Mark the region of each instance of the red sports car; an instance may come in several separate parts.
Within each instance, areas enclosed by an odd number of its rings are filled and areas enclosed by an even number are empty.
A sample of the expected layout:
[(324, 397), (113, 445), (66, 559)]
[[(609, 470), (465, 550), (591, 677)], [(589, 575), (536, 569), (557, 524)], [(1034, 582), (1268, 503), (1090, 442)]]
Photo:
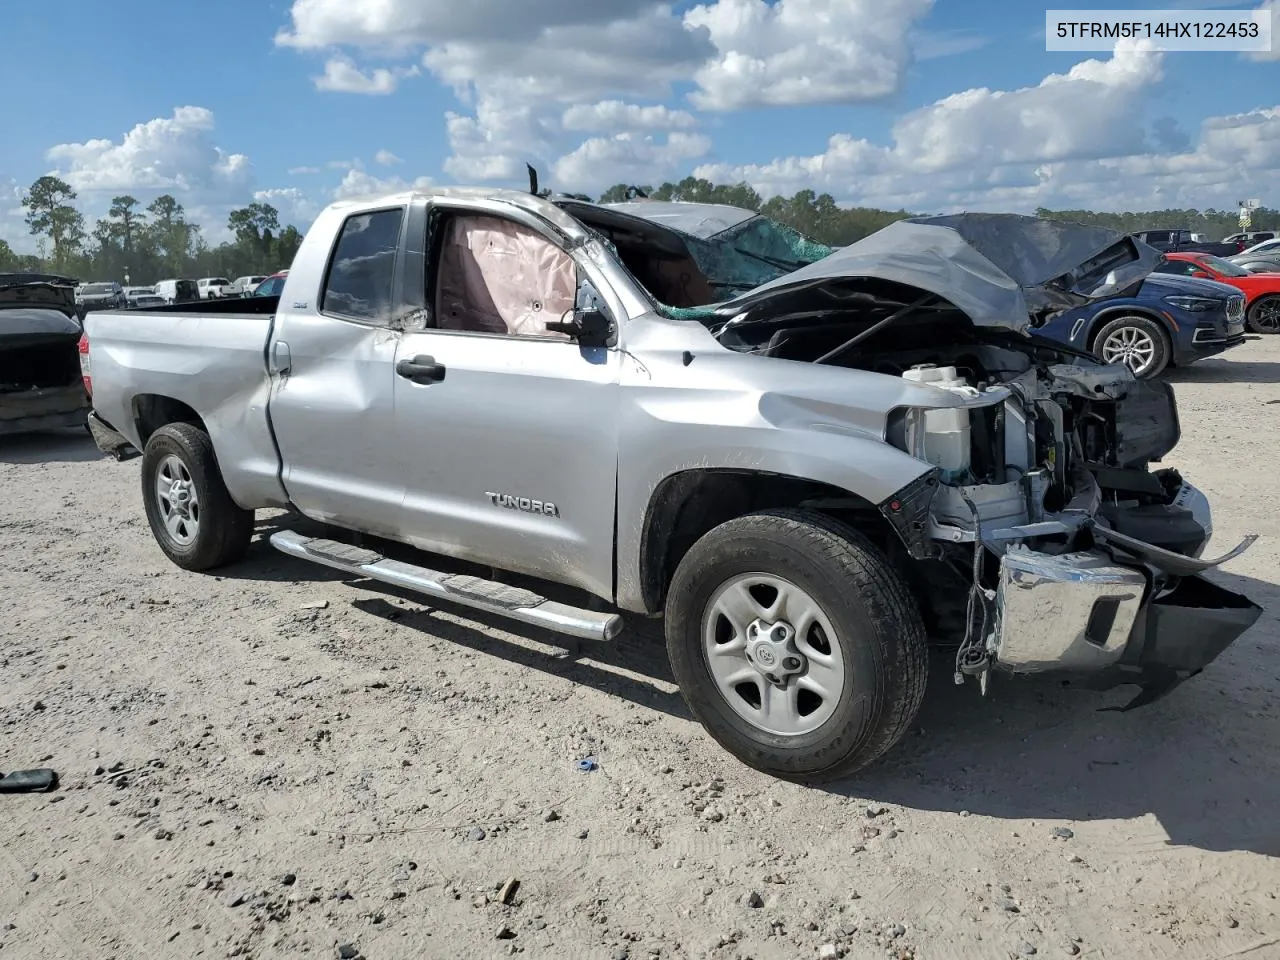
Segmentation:
[(1192, 252), (1184, 253), (1177, 252), (1164, 254), (1164, 260), (1155, 270), (1161, 273), (1209, 279), (1236, 287), (1246, 296), (1246, 322), (1251, 331), (1262, 334), (1280, 333), (1280, 273), (1249, 273), (1234, 263), (1214, 255)]

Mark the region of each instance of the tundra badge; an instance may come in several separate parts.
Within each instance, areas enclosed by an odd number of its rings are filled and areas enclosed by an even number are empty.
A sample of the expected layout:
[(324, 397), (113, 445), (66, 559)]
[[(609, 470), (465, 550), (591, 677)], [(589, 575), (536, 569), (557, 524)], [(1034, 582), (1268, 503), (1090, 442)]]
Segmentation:
[(494, 506), (552, 517), (560, 517), (558, 507), (553, 503), (540, 500), (490, 492), (486, 492), (485, 496), (489, 498)]

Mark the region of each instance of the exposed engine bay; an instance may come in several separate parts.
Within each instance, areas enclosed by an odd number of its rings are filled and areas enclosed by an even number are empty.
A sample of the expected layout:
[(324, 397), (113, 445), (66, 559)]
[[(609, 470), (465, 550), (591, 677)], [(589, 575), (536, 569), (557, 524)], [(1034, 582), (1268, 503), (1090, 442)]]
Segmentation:
[[(1160, 597), (1181, 600), (1193, 591), (1195, 606), (1222, 605), (1219, 618), (1253, 621), (1257, 608), (1196, 576), (1247, 549), (1254, 536), (1215, 561), (1199, 559), (1213, 530), (1208, 503), (1175, 469), (1151, 469), (1177, 445), (1180, 433), (1174, 394), (1168, 383), (1137, 381), (1125, 365), (1107, 366), (1026, 333), (976, 328), (957, 307), (925, 292), (878, 280), (826, 289), (823, 304), (796, 301), (792, 309), (736, 317), (713, 328), (721, 342), (736, 350), (786, 359), (838, 365), (896, 377), (945, 392), (947, 396), (890, 412), (886, 433), (888, 443), (936, 467), (928, 482), (901, 492), (888, 515), (903, 538), (911, 579), (927, 603), (932, 635), (957, 647), (956, 678), (978, 676), (984, 689), (992, 667), (1021, 672), (1106, 670), (1119, 666), (1142, 616), (1160, 615)], [(1167, 690), (1199, 666), (1172, 662), (1158, 669), (1110, 670), (1111, 679)]]

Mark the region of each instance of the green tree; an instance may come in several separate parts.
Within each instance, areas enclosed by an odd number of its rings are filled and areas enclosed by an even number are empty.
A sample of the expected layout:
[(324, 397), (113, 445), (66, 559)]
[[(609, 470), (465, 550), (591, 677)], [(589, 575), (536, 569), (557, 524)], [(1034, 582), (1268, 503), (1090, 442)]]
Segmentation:
[(18, 260), (18, 256), (6, 240), (0, 239), (0, 272), (11, 271), (15, 270)]
[(270, 261), (260, 268), (274, 271), (278, 269), (286, 269), (290, 266), (300, 247), (303, 239), (303, 234), (292, 224), (283, 229), (274, 242)]
[(23, 197), (21, 202), (27, 211), (25, 219), (32, 234), (49, 240), (53, 248), (54, 269), (63, 269), (83, 241), (85, 236), (83, 216), (72, 203), (78, 196), (71, 186), (57, 177), (46, 175), (37, 179)]
[(123, 253), (128, 257), (134, 252), (137, 242), (146, 222), (146, 214), (138, 209), (139, 201), (130, 195), (121, 195), (113, 198), (108, 215), (115, 236), (120, 242)]
[(253, 252), (264, 260), (271, 255), (273, 236), (280, 232), (280, 227), (277, 209), (269, 204), (254, 201), (246, 207), (234, 210), (229, 214), (228, 225), (242, 247)]
[(171, 195), (165, 194), (156, 198), (147, 208), (151, 221), (147, 234), (149, 241), (156, 249), (159, 271), (175, 277), (182, 277), (189, 269), (194, 244), (200, 230), (199, 226), (187, 222), (183, 206)]

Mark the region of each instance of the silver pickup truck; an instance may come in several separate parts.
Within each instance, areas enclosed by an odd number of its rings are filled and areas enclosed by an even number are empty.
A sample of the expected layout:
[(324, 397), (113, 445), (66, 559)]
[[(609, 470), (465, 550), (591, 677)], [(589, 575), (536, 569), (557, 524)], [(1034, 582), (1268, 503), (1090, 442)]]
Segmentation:
[(1180, 432), (1172, 390), (1036, 337), (1034, 328), (1059, 311), (1133, 287), (1158, 262), (1155, 251), (1110, 231), (1005, 214), (905, 220), (847, 248), (828, 249), (748, 210), (643, 200), (611, 205), (509, 192), (460, 189), (330, 205), (308, 232), (279, 297), (89, 315), (87, 360), (98, 445), (119, 457), (141, 454), (142, 502), (158, 545), (179, 567), (200, 571), (234, 562), (249, 548), (255, 509), (288, 508), (326, 525), (321, 539), (279, 530), (270, 543), (290, 555), (580, 639), (613, 640), (628, 614), (664, 618), (670, 663), (690, 710), (718, 742), (747, 764), (781, 777), (814, 781), (847, 774), (878, 758), (907, 732), (924, 695), (929, 644), (954, 650), (954, 680), (987, 686), (993, 672), (1056, 675), (1098, 687), (1136, 683), (1147, 701), (1202, 670), (1260, 616), (1258, 606), (1200, 576), (1250, 543), (1212, 561), (1201, 558), (1212, 529), (1207, 499), (1173, 469), (1150, 469), (1174, 448)]

